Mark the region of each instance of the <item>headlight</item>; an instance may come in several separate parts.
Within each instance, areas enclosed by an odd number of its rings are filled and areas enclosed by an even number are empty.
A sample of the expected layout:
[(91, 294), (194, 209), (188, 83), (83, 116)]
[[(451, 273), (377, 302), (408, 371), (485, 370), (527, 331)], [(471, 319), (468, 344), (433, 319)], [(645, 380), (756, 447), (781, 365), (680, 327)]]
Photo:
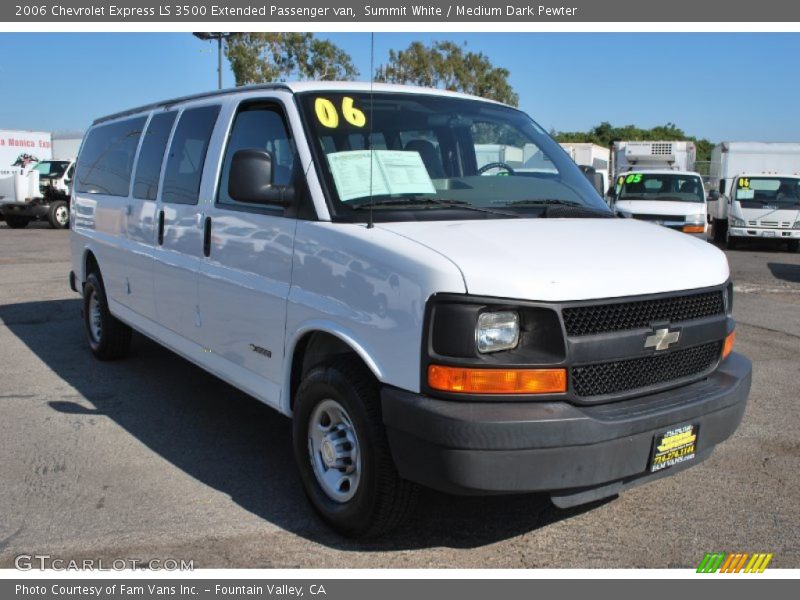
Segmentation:
[(704, 225), (706, 221), (706, 216), (703, 214), (697, 214), (695, 215), (687, 215), (685, 218), (685, 223), (689, 225)]
[(477, 348), (480, 353), (488, 353), (516, 348), (519, 341), (519, 316), (517, 312), (509, 311), (501, 312), (486, 312), (479, 315), (475, 335)]
[(731, 217), (731, 227), (737, 227), (741, 228), (746, 226), (745, 222), (741, 219), (735, 218), (736, 217)]
[(793, 226), (794, 229), (800, 229), (800, 220), (799, 220), (795, 222)]

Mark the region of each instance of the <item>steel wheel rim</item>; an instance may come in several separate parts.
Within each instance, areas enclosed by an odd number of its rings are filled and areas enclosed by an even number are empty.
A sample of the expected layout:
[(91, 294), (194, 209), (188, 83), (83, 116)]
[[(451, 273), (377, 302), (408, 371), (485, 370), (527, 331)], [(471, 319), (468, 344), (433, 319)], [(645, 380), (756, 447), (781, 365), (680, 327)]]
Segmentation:
[(93, 290), (91, 293), (89, 300), (88, 317), (89, 333), (95, 343), (100, 343), (102, 336), (102, 315), (100, 303), (97, 296), (97, 293)]
[(59, 206), (55, 212), (55, 217), (57, 222), (61, 225), (67, 225), (69, 218), (69, 214), (68, 209), (64, 206)]
[(308, 423), (308, 449), (311, 465), (316, 479), (325, 494), (334, 501), (344, 503), (350, 500), (357, 491), (361, 476), (361, 458), (357, 434), (351, 418), (341, 404), (331, 399), (325, 399), (314, 408)]

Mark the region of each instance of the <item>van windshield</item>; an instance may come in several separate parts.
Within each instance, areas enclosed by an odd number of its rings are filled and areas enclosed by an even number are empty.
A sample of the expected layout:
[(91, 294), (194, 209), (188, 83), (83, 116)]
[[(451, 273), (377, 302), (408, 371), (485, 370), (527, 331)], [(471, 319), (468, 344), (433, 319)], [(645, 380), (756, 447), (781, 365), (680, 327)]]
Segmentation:
[(493, 218), (542, 216), (552, 204), (581, 207), (605, 216), (610, 213), (599, 195), (562, 148), (524, 113), (510, 107), (483, 101), (423, 94), (351, 92), (312, 92), (298, 95), (301, 110), (311, 136), (311, 144), (333, 216), (340, 219), (364, 221), (367, 208), (372, 208), (374, 220)]
[(777, 208), (794, 208), (800, 205), (800, 178), (780, 177), (739, 177), (736, 187), (735, 199), (739, 201), (743, 207), (760, 208), (771, 205)]
[(69, 161), (41, 161), (32, 168), (40, 173), (40, 177), (47, 177), (57, 179), (61, 178), (64, 174), (69, 165)]
[(629, 173), (618, 176), (616, 184), (617, 200), (643, 200), (696, 202), (701, 203), (705, 201), (701, 179), (696, 175), (668, 173), (649, 174), (639, 173)]

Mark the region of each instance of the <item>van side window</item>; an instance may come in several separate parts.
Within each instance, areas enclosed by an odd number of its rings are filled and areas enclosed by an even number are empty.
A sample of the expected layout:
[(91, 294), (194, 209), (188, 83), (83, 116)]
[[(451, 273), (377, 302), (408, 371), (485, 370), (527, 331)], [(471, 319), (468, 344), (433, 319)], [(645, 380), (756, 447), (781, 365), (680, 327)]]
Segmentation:
[(149, 200), (155, 200), (162, 168), (162, 164), (168, 140), (177, 112), (171, 111), (154, 115), (151, 120), (144, 135), (135, 174), (133, 189), (134, 198)]
[(181, 115), (171, 144), (165, 172), (162, 199), (164, 203), (197, 204), (199, 195), (202, 173), (210, 138), (220, 109), (217, 105), (184, 110)]
[(270, 151), (273, 161), (273, 185), (284, 186), (292, 182), (295, 159), (295, 145), (287, 128), (280, 108), (274, 105), (265, 105), (261, 103), (244, 107), (236, 115), (228, 141), (221, 174), (217, 202), (223, 205), (252, 206), (235, 201), (228, 195), (228, 182), (232, 158), (237, 151), (243, 149), (257, 149)]
[(76, 176), (76, 191), (80, 193), (103, 194), (128, 197), (134, 159), (146, 118), (139, 117), (96, 127), (89, 132), (77, 163)]

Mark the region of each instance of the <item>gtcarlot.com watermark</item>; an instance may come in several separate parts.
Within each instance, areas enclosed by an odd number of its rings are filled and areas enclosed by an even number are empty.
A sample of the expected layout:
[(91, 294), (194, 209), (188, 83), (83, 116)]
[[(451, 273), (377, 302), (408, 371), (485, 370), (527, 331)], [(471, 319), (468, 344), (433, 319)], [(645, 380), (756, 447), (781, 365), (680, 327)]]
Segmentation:
[(22, 554), (15, 557), (14, 567), (21, 571), (42, 570), (65, 571), (114, 571), (137, 570), (170, 571), (194, 571), (193, 560), (175, 559), (169, 558), (155, 559), (118, 558), (113, 560), (93, 559), (66, 559), (43, 554)]

